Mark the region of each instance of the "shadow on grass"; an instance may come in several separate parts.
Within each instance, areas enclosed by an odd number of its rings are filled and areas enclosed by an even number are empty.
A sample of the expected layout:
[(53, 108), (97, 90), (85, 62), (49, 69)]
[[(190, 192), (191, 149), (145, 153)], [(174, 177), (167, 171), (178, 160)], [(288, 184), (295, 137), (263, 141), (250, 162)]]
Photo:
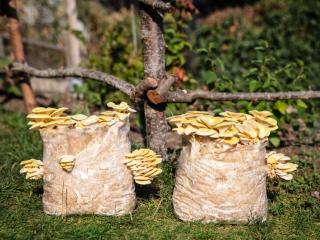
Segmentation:
[(43, 187), (38, 187), (34, 188), (32, 192), (33, 192), (33, 194), (38, 196), (43, 195), (44, 189), (43, 191)]
[(159, 187), (158, 187), (154, 185), (140, 185), (136, 184), (135, 186), (136, 192), (137, 197), (139, 198), (148, 199), (155, 198), (159, 198)]

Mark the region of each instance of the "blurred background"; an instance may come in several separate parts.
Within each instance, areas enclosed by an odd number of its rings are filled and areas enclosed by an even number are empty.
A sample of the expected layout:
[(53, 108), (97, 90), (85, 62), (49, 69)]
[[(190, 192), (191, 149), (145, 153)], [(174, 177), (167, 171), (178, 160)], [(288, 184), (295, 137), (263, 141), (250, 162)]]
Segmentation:
[[(288, 0), (259, 0), (253, 1), (220, 0), (216, 1), (202, 0), (175, 0), (174, 10), (164, 15), (164, 31), (167, 48), (166, 53), (167, 71), (177, 75), (179, 79), (176, 87), (193, 89), (199, 88), (223, 92), (245, 92), (319, 90), (320, 62), (320, 1)], [(25, 0), (19, 2), (19, 13), (24, 47), (28, 64), (39, 69), (79, 66), (102, 71), (114, 75), (136, 85), (142, 78), (143, 68), (137, 2), (121, 0)], [(284, 145), (315, 144), (320, 141), (319, 101), (307, 101), (297, 100), (268, 102), (262, 101), (254, 103), (246, 101), (228, 102), (217, 102), (198, 100), (191, 104), (169, 104), (167, 116), (191, 110), (206, 110), (218, 113), (225, 110), (245, 112), (252, 109), (273, 111), (282, 129), (270, 137), (270, 143), (274, 146)], [(32, 86), (41, 105), (48, 106), (60, 105), (67, 106), (77, 112), (94, 112), (105, 108), (108, 101), (129, 101), (123, 94), (102, 83), (77, 79), (45, 79), (31, 78)], [(2, 18), (0, 24), (0, 103), (2, 107), (11, 111), (23, 111), (23, 104), (19, 87), (6, 72), (12, 59), (5, 18)], [(133, 118), (133, 128), (139, 133), (144, 128), (140, 116)]]

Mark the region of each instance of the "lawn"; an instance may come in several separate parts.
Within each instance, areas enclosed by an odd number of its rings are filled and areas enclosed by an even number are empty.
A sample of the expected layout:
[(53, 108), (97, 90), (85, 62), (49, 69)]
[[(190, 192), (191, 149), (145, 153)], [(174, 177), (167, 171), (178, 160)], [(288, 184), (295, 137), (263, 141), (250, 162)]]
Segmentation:
[(294, 162), (299, 165), (299, 169), (296, 173), (294, 180), (287, 182), (274, 180), (268, 182), (269, 214), (267, 222), (253, 225), (229, 225), (190, 223), (181, 222), (174, 216), (171, 198), (174, 180), (174, 166), (167, 164), (163, 164), (164, 173), (151, 187), (137, 188), (138, 200), (137, 207), (131, 215), (121, 217), (83, 216), (53, 217), (42, 213), (42, 185), (41, 181), (34, 182), (25, 180), (19, 173), (20, 168), (19, 163), (23, 159), (34, 158), (41, 159), (42, 144), (38, 133), (28, 131), (24, 115), (17, 113), (10, 113), (0, 110), (0, 239), (300, 239), (320, 239), (320, 200), (310, 194), (314, 191), (320, 191), (320, 169), (317, 169), (317, 162), (320, 158), (320, 153), (316, 147), (301, 148), (299, 156), (292, 156)]

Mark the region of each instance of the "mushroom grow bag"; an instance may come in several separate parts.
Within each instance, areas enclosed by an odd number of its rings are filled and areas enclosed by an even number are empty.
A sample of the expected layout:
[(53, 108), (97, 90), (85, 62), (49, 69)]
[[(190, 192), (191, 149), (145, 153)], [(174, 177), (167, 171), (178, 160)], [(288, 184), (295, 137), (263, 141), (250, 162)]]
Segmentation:
[[(60, 127), (57, 129), (45, 129), (40, 131), (43, 142), (44, 182), (44, 187), (43, 202), (44, 210), (47, 214), (56, 215), (81, 214), (116, 215), (121, 215), (129, 213), (134, 209), (136, 201), (132, 174), (123, 163), (126, 154), (130, 153), (130, 143), (128, 138), (129, 126), (128, 121), (120, 121), (111, 126), (101, 127), (97, 124), (89, 126), (83, 129)], [(59, 158), (63, 155), (75, 155), (75, 165), (73, 169), (70, 173), (63, 170), (59, 164)]]
[(218, 149), (211, 139), (203, 137), (191, 138), (189, 144), (183, 148), (178, 161), (175, 186), (173, 196), (173, 202), (175, 214), (183, 221), (220, 222), (235, 223), (248, 223), (258, 221), (265, 221), (267, 216), (266, 175), (265, 154), (266, 156), (265, 143), (261, 143), (253, 145), (243, 145), (223, 150)]

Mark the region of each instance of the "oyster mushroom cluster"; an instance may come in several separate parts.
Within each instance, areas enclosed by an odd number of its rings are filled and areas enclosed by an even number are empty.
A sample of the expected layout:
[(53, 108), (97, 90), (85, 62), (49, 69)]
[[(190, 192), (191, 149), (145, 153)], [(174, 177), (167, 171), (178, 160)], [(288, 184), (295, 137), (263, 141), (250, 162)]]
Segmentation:
[(34, 130), (38, 129), (47, 128), (53, 127), (59, 125), (68, 125), (72, 124), (69, 117), (65, 116), (64, 112), (68, 109), (66, 108), (57, 108), (59, 109), (49, 107), (47, 108), (41, 107), (37, 107), (33, 109), (31, 113), (27, 115), (27, 117), (30, 121), (28, 123), (28, 125), (32, 126), (28, 129), (34, 129)]
[(137, 184), (144, 185), (150, 184), (154, 177), (162, 172), (162, 170), (161, 169), (156, 167), (156, 165), (160, 163), (162, 160), (160, 156), (158, 155), (153, 151), (149, 149), (140, 149), (134, 151), (126, 156), (126, 158), (124, 162), (131, 171), (134, 177), (134, 179)]
[(64, 155), (60, 157), (59, 162), (60, 165), (63, 170), (67, 172), (71, 172), (73, 169), (75, 165), (75, 160), (76, 160), (75, 156), (71, 155)]
[(126, 102), (122, 102), (119, 104), (118, 105), (112, 102), (108, 102), (110, 103), (107, 103), (107, 106), (113, 110), (111, 111), (105, 111), (100, 113), (99, 118), (99, 124), (103, 126), (107, 125), (111, 125), (116, 122), (119, 121), (123, 121), (129, 117), (130, 113), (132, 113), (136, 112), (134, 109), (130, 108), (128, 104)]
[(176, 131), (179, 135), (208, 137), (213, 139), (214, 142), (217, 143), (217, 147), (227, 147), (239, 145), (249, 145), (267, 141), (270, 132), (277, 129), (277, 121), (271, 117), (272, 113), (268, 111), (258, 111), (254, 110), (249, 112), (250, 114), (230, 112), (228, 111), (220, 113), (218, 117), (208, 112), (198, 111), (190, 111), (184, 114), (170, 117), (168, 119), (170, 124), (174, 126), (173, 131)]
[(119, 121), (123, 121), (129, 117), (130, 113), (135, 112), (135, 110), (129, 107), (127, 103), (122, 102), (118, 105), (112, 102), (106, 104), (113, 110), (103, 112), (98, 115), (100, 116), (94, 115), (89, 116), (82, 114), (77, 114), (68, 116), (64, 113), (68, 108), (53, 108), (49, 107), (47, 108), (41, 107), (37, 107), (33, 109), (31, 113), (26, 116), (30, 120), (27, 125), (31, 125), (30, 129), (37, 130), (52, 128), (56, 128), (60, 126), (66, 126), (71, 128), (82, 129), (86, 128), (91, 125), (99, 124), (101, 126), (109, 126)]
[(298, 165), (290, 162), (291, 158), (281, 153), (277, 153), (273, 151), (269, 152), (266, 156), (267, 167), (267, 171), (268, 177), (273, 178), (277, 176), (283, 179), (288, 180), (292, 180), (294, 175), (290, 174), (297, 169)]
[(35, 180), (41, 179), (43, 176), (44, 169), (43, 168), (44, 165), (42, 161), (34, 159), (28, 159), (30, 160), (25, 160), (20, 163), (20, 164), (22, 167), (20, 171), (20, 174), (26, 174), (26, 179)]

